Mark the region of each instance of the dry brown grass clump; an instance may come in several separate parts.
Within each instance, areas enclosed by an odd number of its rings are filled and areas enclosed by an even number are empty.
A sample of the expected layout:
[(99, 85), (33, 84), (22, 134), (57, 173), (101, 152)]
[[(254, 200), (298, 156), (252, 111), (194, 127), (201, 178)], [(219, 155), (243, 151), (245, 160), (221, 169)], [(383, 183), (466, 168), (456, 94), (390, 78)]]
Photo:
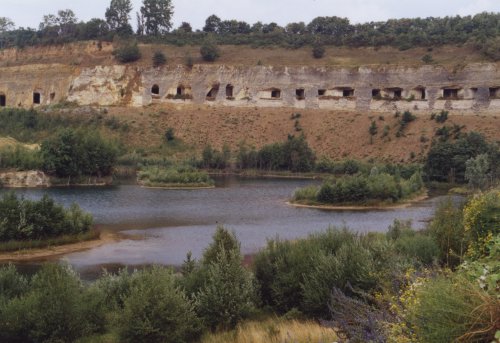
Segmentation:
[(299, 343), (328, 343), (337, 341), (337, 335), (333, 329), (324, 327), (312, 321), (307, 321), (287, 320), (276, 318), (258, 322), (252, 321), (240, 324), (234, 331), (215, 334), (208, 334), (203, 337), (202, 343), (280, 343), (290, 342)]

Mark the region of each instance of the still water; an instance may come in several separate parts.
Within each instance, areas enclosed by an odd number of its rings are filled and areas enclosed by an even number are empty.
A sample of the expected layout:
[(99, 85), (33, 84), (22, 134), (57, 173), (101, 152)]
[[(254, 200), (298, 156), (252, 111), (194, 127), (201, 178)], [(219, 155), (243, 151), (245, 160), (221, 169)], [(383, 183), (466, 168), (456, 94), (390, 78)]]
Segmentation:
[(182, 263), (188, 251), (192, 251), (194, 257), (199, 257), (210, 242), (217, 225), (222, 224), (236, 233), (244, 254), (251, 254), (264, 246), (269, 238), (293, 239), (324, 230), (331, 226), (346, 226), (359, 232), (384, 231), (396, 219), (412, 219), (414, 226), (421, 229), (432, 216), (436, 205), (443, 197), (438, 196), (404, 209), (368, 211), (332, 211), (298, 208), (287, 205), (286, 202), (297, 188), (317, 183), (313, 180), (261, 179), (228, 177), (217, 179), (217, 188), (201, 190), (175, 190), (147, 189), (134, 185), (124, 185), (105, 188), (82, 188), (36, 189), (16, 190), (18, 194), (30, 199), (37, 199), (46, 194), (68, 207), (74, 201), (93, 215), (98, 229), (119, 231), (126, 235), (124, 240), (81, 252), (66, 255), (60, 258), (66, 260), (84, 275), (96, 274), (103, 267), (113, 269), (117, 266), (138, 266), (148, 264), (178, 265)]

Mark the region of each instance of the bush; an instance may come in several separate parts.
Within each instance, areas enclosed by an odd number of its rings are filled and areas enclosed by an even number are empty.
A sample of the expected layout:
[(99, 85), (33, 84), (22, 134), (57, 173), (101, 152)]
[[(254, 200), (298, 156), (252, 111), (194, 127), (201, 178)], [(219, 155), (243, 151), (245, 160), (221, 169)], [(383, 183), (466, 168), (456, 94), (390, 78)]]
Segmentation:
[(203, 60), (209, 62), (213, 62), (219, 58), (220, 56), (220, 52), (218, 47), (215, 42), (210, 41), (206, 41), (200, 48), (200, 53)]
[(0, 225), (0, 241), (23, 240), (41, 240), (64, 235), (75, 235), (84, 233), (90, 230), (92, 223), (92, 219), (91, 215), (85, 213), (75, 204), (68, 210), (57, 204), (51, 198), (46, 195), (39, 201), (33, 201), (22, 199), (18, 199), (15, 193), (11, 192), (4, 195), (0, 203), (0, 215), (3, 219)]
[(18, 145), (14, 147), (9, 146), (7, 147), (0, 148), (0, 168), (14, 168), (21, 171), (30, 170), (35, 170), (43, 168), (43, 161), (41, 157), (39, 149), (31, 150)]
[(405, 256), (415, 259), (419, 262), (425, 265), (430, 265), (437, 261), (439, 256), (440, 252), (439, 248), (433, 238), (422, 234), (417, 233), (412, 236), (407, 235), (402, 237), (396, 241), (395, 246), (397, 251)]
[(166, 57), (163, 52), (159, 51), (156, 51), (153, 56), (153, 66), (155, 67), (159, 67), (165, 65), (167, 61)]
[(422, 57), (422, 61), (426, 64), (431, 64), (433, 62), (433, 58), (431, 54), (427, 54)]
[(452, 268), (461, 263), (466, 250), (465, 234), (463, 222), (463, 216), (462, 211), (463, 205), (455, 205), (450, 197), (439, 204), (436, 210), (433, 218), (428, 227), (427, 231), (437, 244), (439, 248), (441, 262)]
[(455, 341), (478, 342), (489, 342), (493, 341), (495, 333), (498, 328), (498, 318), (500, 318), (500, 300), (495, 296), (490, 295), (474, 284), (462, 278), (450, 279), (439, 277), (437, 279), (427, 282), (417, 290), (415, 305), (411, 312), (410, 320), (414, 327), (418, 338), (424, 342), (446, 342)]
[(175, 278), (171, 270), (157, 267), (140, 272), (130, 289), (130, 292), (124, 301), (124, 309), (119, 313), (118, 322), (119, 339), (123, 342), (178, 342), (191, 342), (196, 340), (201, 332), (200, 322), (195, 313), (194, 306), (184, 293), (175, 286)]
[(105, 321), (102, 303), (99, 293), (84, 289), (75, 273), (67, 266), (49, 264), (43, 266), (41, 270), (34, 276), (30, 284), (29, 291), (20, 297), (3, 304), (0, 302), (0, 312), (2, 319), (0, 323), (0, 337), (3, 341), (14, 342), (64, 342), (73, 341), (81, 337), (102, 331)]
[(198, 187), (213, 186), (214, 182), (205, 171), (198, 171), (190, 167), (173, 167), (169, 168), (155, 167), (142, 167), (138, 174), (138, 180), (143, 184), (150, 187), (173, 186), (171, 187), (180, 186), (187, 186)]
[(118, 61), (122, 63), (129, 63), (137, 61), (142, 57), (137, 42), (128, 42), (113, 50), (113, 54)]
[(165, 139), (167, 142), (171, 142), (176, 139), (175, 138), (174, 129), (170, 127), (165, 131)]
[(111, 174), (117, 157), (118, 151), (117, 147), (112, 143), (103, 139), (98, 132), (82, 131), (76, 131), (72, 129), (63, 129), (50, 138), (46, 139), (41, 146), (41, 154), (44, 164), (44, 169), (47, 173), (61, 177), (74, 177), (83, 175), (102, 176), (106, 176)]
[(346, 230), (330, 229), (324, 233), (312, 235), (305, 239), (292, 242), (274, 240), (268, 242), (268, 246), (257, 254), (254, 261), (255, 274), (259, 283), (262, 301), (281, 313), (285, 313), (295, 308), (314, 317), (324, 317), (328, 312), (328, 303), (332, 287), (338, 287), (347, 291), (349, 284), (356, 289), (368, 290), (374, 286), (375, 280), (370, 271), (373, 266), (373, 260), (369, 251), (364, 245), (363, 239), (359, 236)]
[(325, 54), (326, 51), (323, 45), (320, 45), (318, 44), (314, 46), (312, 52), (314, 58), (319, 59), (323, 58)]

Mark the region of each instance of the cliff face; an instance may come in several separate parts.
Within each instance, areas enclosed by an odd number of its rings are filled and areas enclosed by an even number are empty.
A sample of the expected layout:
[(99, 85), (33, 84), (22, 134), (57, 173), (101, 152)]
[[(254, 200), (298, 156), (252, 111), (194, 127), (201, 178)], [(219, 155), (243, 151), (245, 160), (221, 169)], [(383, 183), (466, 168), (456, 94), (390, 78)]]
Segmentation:
[(217, 65), (195, 65), (191, 70), (183, 66), (159, 68), (147, 68), (120, 65), (85, 68), (63, 65), (32, 65), (0, 68), (0, 93), (8, 107), (27, 107), (52, 104), (65, 100), (72, 101), (80, 105), (125, 106), (142, 107), (153, 103), (206, 104), (216, 106), (257, 107), (290, 107), (295, 108), (392, 112), (398, 110), (424, 111), (445, 109), (464, 113), (493, 112), (500, 109), (500, 73), (497, 64), (469, 64), (459, 70), (450, 71), (440, 66), (425, 66), (418, 68), (388, 66), (348, 68), (306, 67), (269, 67), (261, 66), (245, 67)]

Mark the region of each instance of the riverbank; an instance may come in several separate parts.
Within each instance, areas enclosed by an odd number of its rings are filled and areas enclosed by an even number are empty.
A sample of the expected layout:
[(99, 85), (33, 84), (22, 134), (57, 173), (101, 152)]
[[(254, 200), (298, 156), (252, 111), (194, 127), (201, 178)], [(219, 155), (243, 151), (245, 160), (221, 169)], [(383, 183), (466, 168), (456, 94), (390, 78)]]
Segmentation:
[(56, 246), (51, 246), (44, 248), (28, 249), (12, 252), (8, 252), (0, 253), (0, 263), (11, 262), (21, 262), (50, 259), (58, 257), (62, 255), (78, 252), (99, 247), (103, 245), (120, 241), (122, 237), (119, 233), (106, 231), (100, 233), (97, 239)]
[(406, 208), (414, 204), (425, 200), (429, 198), (429, 196), (427, 192), (424, 193), (410, 199), (395, 203), (388, 203), (386, 204), (382, 203), (374, 205), (354, 205), (348, 204), (344, 205), (316, 204), (309, 204), (290, 201), (286, 202), (288, 205), (300, 208), (305, 208), (327, 210), (337, 211), (340, 210), (358, 211), (375, 210), (390, 210), (397, 209)]
[(109, 186), (113, 184), (113, 176), (101, 177), (85, 176), (70, 178), (60, 178), (48, 175), (42, 171), (38, 170), (22, 171), (14, 171), (6, 171), (0, 172), (0, 185), (5, 188), (10, 188), (14, 189), (19, 188), (40, 188), (63, 187), (98, 187)]
[(174, 190), (188, 190), (209, 189), (213, 189), (216, 187), (213, 185), (183, 185), (167, 184), (165, 185), (151, 185), (153, 186), (145, 185), (139, 185), (143, 188), (150, 189), (155, 189)]

